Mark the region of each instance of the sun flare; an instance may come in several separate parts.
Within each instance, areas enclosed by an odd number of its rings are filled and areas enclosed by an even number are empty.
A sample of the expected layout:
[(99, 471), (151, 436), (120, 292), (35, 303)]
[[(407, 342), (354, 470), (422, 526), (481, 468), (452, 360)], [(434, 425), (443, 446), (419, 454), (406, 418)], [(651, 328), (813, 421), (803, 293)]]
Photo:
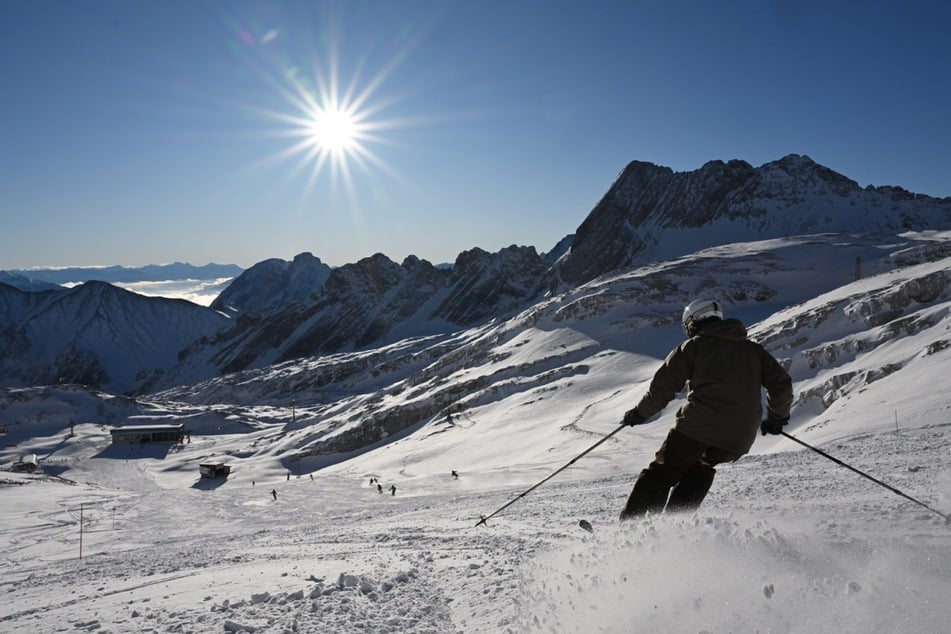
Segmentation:
[(383, 142), (377, 132), (393, 125), (389, 122), (370, 119), (378, 109), (367, 104), (373, 86), (356, 96), (352, 85), (345, 91), (339, 91), (335, 71), (329, 86), (318, 80), (318, 88), (309, 88), (302, 83), (294, 83), (288, 93), (289, 103), (296, 108), (297, 114), (279, 116), (286, 126), (283, 134), (296, 140), (281, 156), (298, 158), (298, 167), (309, 172), (308, 188), (316, 182), (325, 169), (329, 168), (332, 183), (339, 178), (350, 188), (353, 167), (367, 169), (370, 164), (389, 170), (368, 145)]
[(356, 143), (356, 136), (358, 132), (356, 122), (348, 111), (332, 107), (315, 113), (312, 123), (309, 128), (314, 146), (336, 154), (353, 149)]
[(329, 191), (336, 191), (336, 185), (342, 182), (349, 195), (355, 193), (355, 177), (364, 177), (378, 170), (399, 179), (398, 171), (377, 154), (377, 148), (396, 145), (385, 132), (420, 124), (418, 118), (402, 116), (381, 118), (382, 113), (393, 112), (405, 97), (397, 93), (383, 91), (386, 82), (409, 52), (409, 47), (389, 57), (375, 72), (367, 72), (372, 66), (363, 54), (356, 57), (361, 60), (352, 71), (345, 73), (339, 52), (332, 37), (323, 55), (293, 63), (284, 37), (275, 29), (258, 40), (250, 35), (242, 38), (251, 53), (258, 54), (264, 78), (283, 103), (277, 110), (270, 107), (257, 110), (279, 125), (269, 134), (290, 141), (283, 148), (261, 160), (259, 164), (270, 165), (290, 160), (294, 166), (289, 176), (306, 175), (308, 193), (319, 185), (330, 184)]

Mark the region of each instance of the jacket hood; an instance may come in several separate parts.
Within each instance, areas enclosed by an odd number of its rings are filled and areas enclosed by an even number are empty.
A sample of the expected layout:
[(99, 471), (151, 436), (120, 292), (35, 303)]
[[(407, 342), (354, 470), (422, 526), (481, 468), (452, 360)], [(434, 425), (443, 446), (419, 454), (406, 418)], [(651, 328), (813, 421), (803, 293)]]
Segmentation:
[(695, 336), (710, 336), (728, 340), (747, 340), (747, 332), (741, 321), (737, 319), (724, 319), (722, 320), (716, 320), (702, 326)]

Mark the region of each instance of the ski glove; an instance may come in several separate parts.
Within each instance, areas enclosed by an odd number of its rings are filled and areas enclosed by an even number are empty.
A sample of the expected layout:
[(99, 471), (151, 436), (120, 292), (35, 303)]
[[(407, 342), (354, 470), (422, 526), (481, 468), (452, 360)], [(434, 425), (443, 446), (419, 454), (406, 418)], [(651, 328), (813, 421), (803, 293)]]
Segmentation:
[(788, 424), (788, 418), (778, 418), (771, 414), (761, 423), (761, 429), (762, 435), (770, 434), (777, 435), (781, 434), (785, 425)]
[(636, 408), (629, 410), (624, 414), (622, 423), (626, 426), (633, 426), (638, 425), (644, 423), (646, 419), (644, 418), (638, 413)]

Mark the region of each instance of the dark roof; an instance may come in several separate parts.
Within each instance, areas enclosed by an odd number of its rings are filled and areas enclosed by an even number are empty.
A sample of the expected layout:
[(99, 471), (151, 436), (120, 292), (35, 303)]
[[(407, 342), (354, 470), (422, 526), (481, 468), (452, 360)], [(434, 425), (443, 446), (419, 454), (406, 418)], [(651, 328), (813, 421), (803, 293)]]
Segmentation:
[(159, 424), (155, 425), (128, 425), (111, 429), (112, 434), (119, 433), (139, 433), (150, 432), (173, 431), (184, 431), (184, 424)]

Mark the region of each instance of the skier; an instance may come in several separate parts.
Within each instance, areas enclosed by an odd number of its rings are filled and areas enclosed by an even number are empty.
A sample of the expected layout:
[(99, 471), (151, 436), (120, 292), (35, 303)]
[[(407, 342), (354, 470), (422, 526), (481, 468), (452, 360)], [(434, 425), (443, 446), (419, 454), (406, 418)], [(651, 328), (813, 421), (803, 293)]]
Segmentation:
[(391, 491), (391, 495), (395, 497), (396, 489), (395, 485), (391, 485), (390, 489)]
[[(772, 355), (759, 344), (748, 339), (745, 327), (738, 319), (724, 319), (721, 304), (710, 299), (699, 299), (690, 303), (683, 312), (682, 324), (688, 339), (670, 352), (653, 377), (647, 392), (633, 409), (626, 411), (622, 423), (629, 426), (642, 424), (659, 412), (689, 383), (686, 403), (677, 411), (675, 424), (648, 467), (641, 471), (620, 516), (621, 521), (665, 510), (689, 511), (698, 508), (713, 482), (716, 464), (736, 461), (748, 452), (754, 441), (758, 426), (763, 433), (779, 434), (788, 422), (793, 395), (791, 378)], [(762, 418), (762, 387), (767, 390), (767, 418)]]
[(275, 489), (272, 489), (271, 493), (275, 502), (277, 499), (277, 494)]
[(458, 474), (456, 470), (452, 470), (451, 473), (451, 477), (454, 479), (458, 479)]
[(378, 483), (377, 486), (378, 493), (382, 494), (383, 490), (382, 485)]

